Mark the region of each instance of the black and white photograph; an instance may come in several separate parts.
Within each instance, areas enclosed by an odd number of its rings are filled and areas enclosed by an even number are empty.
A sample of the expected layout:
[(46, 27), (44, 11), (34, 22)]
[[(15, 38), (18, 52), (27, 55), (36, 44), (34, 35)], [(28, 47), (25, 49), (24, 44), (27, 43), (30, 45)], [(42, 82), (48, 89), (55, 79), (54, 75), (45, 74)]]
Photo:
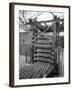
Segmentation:
[(10, 86), (29, 86), (48, 85), (65, 84), (69, 84), (70, 82), (70, 47), (69, 49), (70, 43), (70, 7), (68, 6), (49, 5), (35, 4), (11, 3), (10, 10), (11, 10), (10, 13), (10, 48), (11, 48), (10, 55)]
[(37, 11), (30, 11), (20, 10), (19, 13), (19, 79), (25, 79), (40, 78), (44, 78), (59, 77), (63, 77), (64, 75), (64, 13), (62, 12), (58, 13), (60, 12), (53, 12)]

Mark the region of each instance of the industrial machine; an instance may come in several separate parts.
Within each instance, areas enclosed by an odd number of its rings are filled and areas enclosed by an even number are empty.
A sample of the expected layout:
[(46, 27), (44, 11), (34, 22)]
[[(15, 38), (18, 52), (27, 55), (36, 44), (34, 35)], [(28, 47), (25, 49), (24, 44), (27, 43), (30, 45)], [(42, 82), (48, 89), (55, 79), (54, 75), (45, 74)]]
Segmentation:
[(59, 17), (52, 12), (47, 12), (50, 13), (53, 17), (53, 19), (51, 20), (47, 20), (43, 21), (45, 20), (38, 21), (38, 17), (44, 13), (46, 12), (38, 12), (36, 13), (31, 17), (27, 19), (26, 19), (24, 15), (25, 15), (24, 11), (20, 11), (20, 12), (19, 20), (20, 28), (25, 30), (25, 32), (29, 32), (29, 34), (32, 38), (30, 52), (30, 61), (31, 61), (29, 65), (24, 65), (24, 67), (20, 69), (19, 78), (22, 79), (40, 78), (44, 78), (55, 77), (63, 76), (62, 69), (63, 71), (63, 64), (62, 66), (63, 60), (64, 59), (60, 57), (63, 57), (64, 43), (64, 38), (63, 34), (61, 37), (60, 34), (62, 32), (64, 32), (64, 18)]

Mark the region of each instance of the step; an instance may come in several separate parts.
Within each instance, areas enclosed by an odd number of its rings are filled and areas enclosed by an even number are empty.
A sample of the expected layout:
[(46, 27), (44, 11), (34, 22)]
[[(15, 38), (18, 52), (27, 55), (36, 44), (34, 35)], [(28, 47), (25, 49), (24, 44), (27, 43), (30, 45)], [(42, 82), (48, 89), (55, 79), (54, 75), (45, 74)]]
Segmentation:
[(38, 47), (47, 48), (54, 47), (52, 45), (48, 45), (40, 44), (36, 44), (33, 46)]
[(52, 50), (48, 49), (49, 50), (45, 49), (47, 50), (43, 49), (38, 49), (36, 50), (35, 51), (35, 52), (40, 53), (50, 53), (54, 54), (54, 52)]

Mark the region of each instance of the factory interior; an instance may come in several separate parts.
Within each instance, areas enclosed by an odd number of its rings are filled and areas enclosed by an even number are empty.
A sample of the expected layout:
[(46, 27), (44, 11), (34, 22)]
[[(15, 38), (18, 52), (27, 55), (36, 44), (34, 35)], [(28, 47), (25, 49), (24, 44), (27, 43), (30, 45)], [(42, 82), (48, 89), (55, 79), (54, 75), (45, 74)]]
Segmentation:
[(55, 12), (41, 11), (19, 10), (19, 79), (27, 79), (44, 78), (51, 78), (60, 77), (64, 77), (64, 13), (62, 12)]

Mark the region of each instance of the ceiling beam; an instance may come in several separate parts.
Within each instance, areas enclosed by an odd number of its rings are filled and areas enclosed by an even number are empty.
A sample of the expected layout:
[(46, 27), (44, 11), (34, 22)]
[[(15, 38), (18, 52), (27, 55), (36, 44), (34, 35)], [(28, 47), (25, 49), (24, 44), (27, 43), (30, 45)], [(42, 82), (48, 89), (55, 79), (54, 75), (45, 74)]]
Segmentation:
[(64, 21), (64, 19), (58, 19), (60, 20), (56, 19), (58, 20), (52, 20), (42, 21), (38, 21), (38, 23), (42, 23), (51, 22), (57, 22)]

